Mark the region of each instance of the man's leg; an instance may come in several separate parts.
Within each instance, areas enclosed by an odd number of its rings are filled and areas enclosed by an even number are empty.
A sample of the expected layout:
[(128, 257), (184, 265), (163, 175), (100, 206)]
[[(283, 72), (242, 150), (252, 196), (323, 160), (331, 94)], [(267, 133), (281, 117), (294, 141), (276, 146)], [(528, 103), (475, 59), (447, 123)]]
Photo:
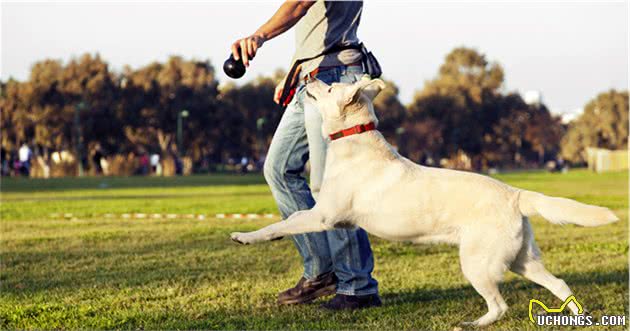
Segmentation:
[[(338, 279), (337, 293), (350, 296), (359, 296), (374, 295), (378, 293), (378, 282), (370, 276), (374, 266), (373, 256), (366, 230), (360, 229), (339, 229), (326, 232), (331, 257), (333, 264), (333, 269)], [(322, 184), (325, 170), (325, 160), (327, 143), (322, 134), (321, 128), (322, 122), (321, 114), (311, 103), (305, 103), (305, 123), (309, 146), (311, 171), (310, 176), (312, 192), (316, 199)], [(317, 77), (329, 84), (336, 81), (347, 82), (352, 82), (360, 79), (360, 75), (347, 75), (344, 70), (330, 70)]]
[[(304, 123), (303, 90), (300, 90), (285, 111), (272, 140), (265, 162), (264, 169), (265, 179), (269, 185), (283, 219), (289, 218), (294, 212), (311, 209), (315, 202), (305, 179), (302, 175), (306, 163), (309, 157), (309, 153)], [(319, 296), (327, 294), (334, 290), (335, 281), (332, 272), (332, 263), (326, 233), (309, 233), (291, 236), (303, 259), (304, 269), (304, 276), (295, 287), (284, 292), (279, 295), (279, 302), (283, 304), (308, 302)]]

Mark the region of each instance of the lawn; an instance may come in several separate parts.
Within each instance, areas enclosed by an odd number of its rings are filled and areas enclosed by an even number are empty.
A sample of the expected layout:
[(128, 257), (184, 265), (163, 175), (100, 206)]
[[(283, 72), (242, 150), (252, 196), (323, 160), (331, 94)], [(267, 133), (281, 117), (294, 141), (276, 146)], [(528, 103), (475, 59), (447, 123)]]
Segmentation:
[[(376, 263), (375, 271), (384, 303), (382, 307), (363, 311), (332, 313), (320, 310), (317, 303), (302, 306), (278, 307), (275, 303), (276, 293), (293, 285), (302, 273), (299, 257), (290, 239), (250, 246), (239, 246), (229, 240), (229, 232), (254, 230), (273, 220), (221, 219), (133, 219), (103, 216), (109, 213), (161, 213), (213, 215), (217, 213), (276, 213), (274, 202), (262, 178), (257, 175), (213, 175), (176, 178), (95, 178), (39, 180), (3, 179), (1, 186), (0, 329), (364, 329), (381, 330), (406, 329), (451, 330), (464, 320), (473, 320), (486, 312), (485, 302), (466, 281), (459, 269), (457, 248), (443, 245), (415, 245), (388, 242), (372, 237)], [(523, 173), (499, 175), (499, 179), (519, 187), (611, 207), (623, 219), (616, 224), (595, 228), (553, 225), (539, 218), (532, 221), (548, 269), (569, 284), (578, 299), (593, 316), (628, 314), (628, 177), (626, 173), (594, 174), (578, 169), (567, 174)], [(505, 317), (486, 330), (542, 329), (528, 321), (528, 302), (533, 297), (555, 307), (561, 304), (548, 291), (513, 274), (507, 274), (501, 290), (510, 308)], [(72, 213), (71, 219), (50, 215)]]

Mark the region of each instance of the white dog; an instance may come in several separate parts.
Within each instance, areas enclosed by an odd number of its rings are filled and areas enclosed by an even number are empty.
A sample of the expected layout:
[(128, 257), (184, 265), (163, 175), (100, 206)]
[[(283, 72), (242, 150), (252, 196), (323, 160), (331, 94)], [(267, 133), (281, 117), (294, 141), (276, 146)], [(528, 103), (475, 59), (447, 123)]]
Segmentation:
[[(371, 101), (385, 85), (380, 79), (372, 80), (366, 77), (354, 84), (335, 83), (330, 86), (320, 81), (307, 84), (308, 99), (314, 99), (323, 117), (323, 134), (332, 137), (328, 148), (324, 179), (317, 203), (311, 210), (298, 211), (285, 220), (252, 232), (230, 234), (234, 241), (245, 244), (271, 240), (290, 235), (328, 230), (339, 227), (360, 227), (372, 234), (385, 239), (418, 243), (441, 242), (459, 245), (461, 267), (465, 276), (487, 303), (488, 312), (475, 321), (464, 324), (482, 326), (495, 322), (505, 314), (507, 306), (497, 287), (508, 269), (548, 289), (562, 301), (573, 294), (565, 282), (549, 273), (542, 264), (539, 250), (535, 242), (528, 216), (540, 215), (554, 224), (570, 223), (583, 226), (598, 226), (617, 221), (617, 217), (607, 208), (588, 205), (568, 199), (549, 196), (512, 187), (491, 178), (473, 173), (420, 166), (399, 155), (374, 128), (377, 122)], [(577, 306), (573, 302), (569, 306), (574, 314), (578, 313)]]

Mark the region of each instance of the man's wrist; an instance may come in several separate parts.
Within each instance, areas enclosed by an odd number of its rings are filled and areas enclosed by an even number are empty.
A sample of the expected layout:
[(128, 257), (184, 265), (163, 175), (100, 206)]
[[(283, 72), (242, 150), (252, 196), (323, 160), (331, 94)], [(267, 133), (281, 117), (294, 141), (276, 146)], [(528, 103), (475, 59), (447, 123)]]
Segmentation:
[(262, 39), (263, 41), (263, 42), (268, 40), (268, 34), (263, 31), (259, 30), (257, 30), (253, 35)]

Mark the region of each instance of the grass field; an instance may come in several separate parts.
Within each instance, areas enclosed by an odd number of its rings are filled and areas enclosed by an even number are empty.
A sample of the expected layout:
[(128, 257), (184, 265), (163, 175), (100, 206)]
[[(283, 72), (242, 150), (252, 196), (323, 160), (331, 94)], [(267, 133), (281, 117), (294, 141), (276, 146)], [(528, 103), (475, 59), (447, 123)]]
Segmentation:
[[(245, 247), (229, 241), (229, 232), (252, 230), (271, 222), (267, 220), (189, 219), (143, 219), (103, 218), (104, 213), (143, 212), (213, 214), (223, 212), (277, 212), (263, 179), (258, 175), (238, 176), (215, 175), (178, 178), (98, 178), (41, 180), (3, 179), (1, 188), (0, 329), (368, 329), (377, 330), (408, 329), (451, 330), (464, 320), (473, 320), (486, 312), (485, 302), (466, 281), (459, 269), (457, 248), (443, 245), (428, 246), (386, 242), (372, 237), (376, 263), (374, 274), (379, 283), (384, 306), (366, 311), (334, 313), (319, 310), (317, 303), (303, 306), (279, 307), (274, 303), (277, 292), (293, 285), (302, 273), (299, 257), (290, 239)], [(580, 301), (596, 317), (605, 314), (628, 315), (628, 177), (626, 173), (596, 175), (578, 169), (567, 174), (523, 173), (500, 175), (499, 179), (519, 187), (571, 198), (612, 208), (623, 219), (615, 224), (597, 228), (552, 225), (536, 217), (532, 223), (548, 269), (568, 283)], [(530, 323), (527, 316), (529, 299), (536, 298), (554, 307), (560, 304), (548, 291), (513, 274), (507, 274), (501, 290), (511, 308), (503, 319), (487, 329), (492, 330), (542, 329)], [(77, 219), (50, 218), (50, 213), (72, 213)]]

